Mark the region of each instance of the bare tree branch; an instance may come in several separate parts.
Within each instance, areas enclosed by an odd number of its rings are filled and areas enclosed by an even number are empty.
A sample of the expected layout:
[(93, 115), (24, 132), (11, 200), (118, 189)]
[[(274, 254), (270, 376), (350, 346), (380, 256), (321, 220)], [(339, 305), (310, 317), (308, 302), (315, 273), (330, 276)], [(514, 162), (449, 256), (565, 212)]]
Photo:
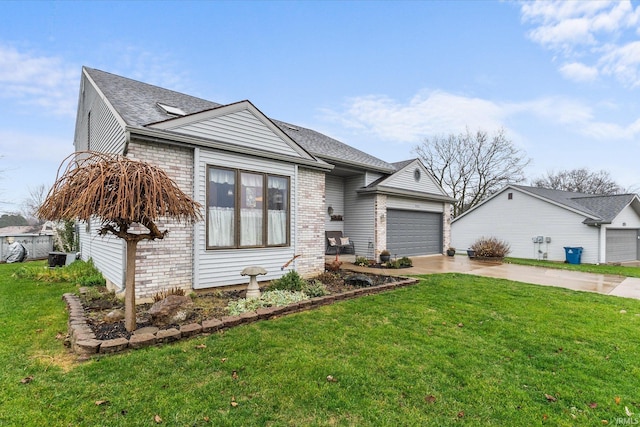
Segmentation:
[(467, 129), (465, 133), (438, 136), (427, 138), (413, 150), (421, 159), (436, 181), (451, 196), (458, 200), (453, 206), (453, 217), (457, 216), (475, 206), (506, 184), (524, 181), (524, 170), (530, 162), (525, 153), (520, 150), (507, 138), (504, 129), (499, 129), (492, 137), (484, 131), (479, 130), (474, 134)]
[(537, 187), (568, 191), (587, 194), (602, 195), (608, 195), (619, 194), (626, 191), (615, 182), (607, 171), (601, 170), (596, 172), (590, 171), (585, 168), (579, 168), (571, 170), (564, 170), (557, 172), (548, 171), (545, 175), (532, 181), (532, 185)]

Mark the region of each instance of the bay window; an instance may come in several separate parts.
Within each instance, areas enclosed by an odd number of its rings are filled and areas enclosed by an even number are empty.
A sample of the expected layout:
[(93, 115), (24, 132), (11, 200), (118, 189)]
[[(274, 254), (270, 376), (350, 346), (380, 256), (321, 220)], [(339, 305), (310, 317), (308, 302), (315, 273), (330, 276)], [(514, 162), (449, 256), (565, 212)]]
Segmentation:
[(207, 170), (208, 181), (207, 206), (207, 249), (264, 247), (269, 246), (285, 246), (289, 244), (289, 178), (280, 176), (209, 166)]

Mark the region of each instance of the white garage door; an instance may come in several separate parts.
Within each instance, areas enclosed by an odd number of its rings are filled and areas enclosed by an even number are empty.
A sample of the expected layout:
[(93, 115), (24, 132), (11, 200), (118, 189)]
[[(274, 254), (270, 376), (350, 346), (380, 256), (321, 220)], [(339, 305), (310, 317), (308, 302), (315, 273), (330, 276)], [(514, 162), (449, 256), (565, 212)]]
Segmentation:
[(611, 262), (632, 261), (638, 259), (638, 230), (634, 229), (607, 229), (606, 234), (606, 261)]
[(399, 257), (404, 256), (412, 256), (442, 253), (442, 213), (437, 213), (413, 211), (393, 209), (387, 209), (387, 247), (391, 254)]

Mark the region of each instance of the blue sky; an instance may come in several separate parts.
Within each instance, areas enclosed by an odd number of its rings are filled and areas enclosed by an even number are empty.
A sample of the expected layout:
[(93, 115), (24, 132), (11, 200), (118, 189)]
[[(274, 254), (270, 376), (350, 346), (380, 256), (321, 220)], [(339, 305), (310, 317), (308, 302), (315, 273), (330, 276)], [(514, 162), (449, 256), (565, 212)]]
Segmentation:
[(390, 162), (415, 157), (411, 150), (426, 137), (479, 129), (492, 133), (502, 127), (509, 138), (533, 160), (527, 171), (531, 180), (547, 172), (583, 167), (608, 171), (621, 186), (640, 190), (640, 1), (631, 1), (513, 2), (484, 1), (304, 2), (285, 1), (167, 2), (2, 2), (0, 9), (0, 185), (0, 212), (15, 211), (34, 187), (53, 184), (59, 163), (73, 151), (74, 124), (81, 69), (85, 65), (222, 103), (249, 99), (268, 117), (315, 129)]

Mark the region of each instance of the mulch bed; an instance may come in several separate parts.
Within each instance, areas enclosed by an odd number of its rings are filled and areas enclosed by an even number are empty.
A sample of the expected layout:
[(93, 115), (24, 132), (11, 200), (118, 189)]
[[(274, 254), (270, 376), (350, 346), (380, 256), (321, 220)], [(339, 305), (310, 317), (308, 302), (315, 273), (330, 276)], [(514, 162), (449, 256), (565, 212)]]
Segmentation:
[[(119, 338), (131, 339), (132, 334), (125, 329), (124, 321), (112, 322), (105, 320), (106, 315), (114, 310), (124, 309), (123, 303), (105, 290), (102, 298), (97, 296), (95, 291), (83, 293), (80, 298), (84, 309), (87, 323), (95, 335), (97, 340), (109, 340)], [(201, 323), (205, 320), (228, 316), (227, 305), (230, 301), (245, 297), (245, 291), (211, 291), (204, 293), (197, 293), (192, 299), (194, 304), (188, 312), (187, 316), (177, 324), (163, 325), (160, 329), (178, 328), (183, 325), (195, 323)], [(359, 273), (343, 270), (335, 272), (326, 272), (312, 279), (321, 281), (331, 294), (338, 294), (366, 286), (375, 286), (383, 284), (396, 282), (403, 279), (396, 277), (365, 273)], [(154, 326), (148, 313), (152, 304), (141, 304), (136, 306), (136, 322), (138, 330), (145, 327)], [(353, 281), (354, 276), (361, 276)]]

